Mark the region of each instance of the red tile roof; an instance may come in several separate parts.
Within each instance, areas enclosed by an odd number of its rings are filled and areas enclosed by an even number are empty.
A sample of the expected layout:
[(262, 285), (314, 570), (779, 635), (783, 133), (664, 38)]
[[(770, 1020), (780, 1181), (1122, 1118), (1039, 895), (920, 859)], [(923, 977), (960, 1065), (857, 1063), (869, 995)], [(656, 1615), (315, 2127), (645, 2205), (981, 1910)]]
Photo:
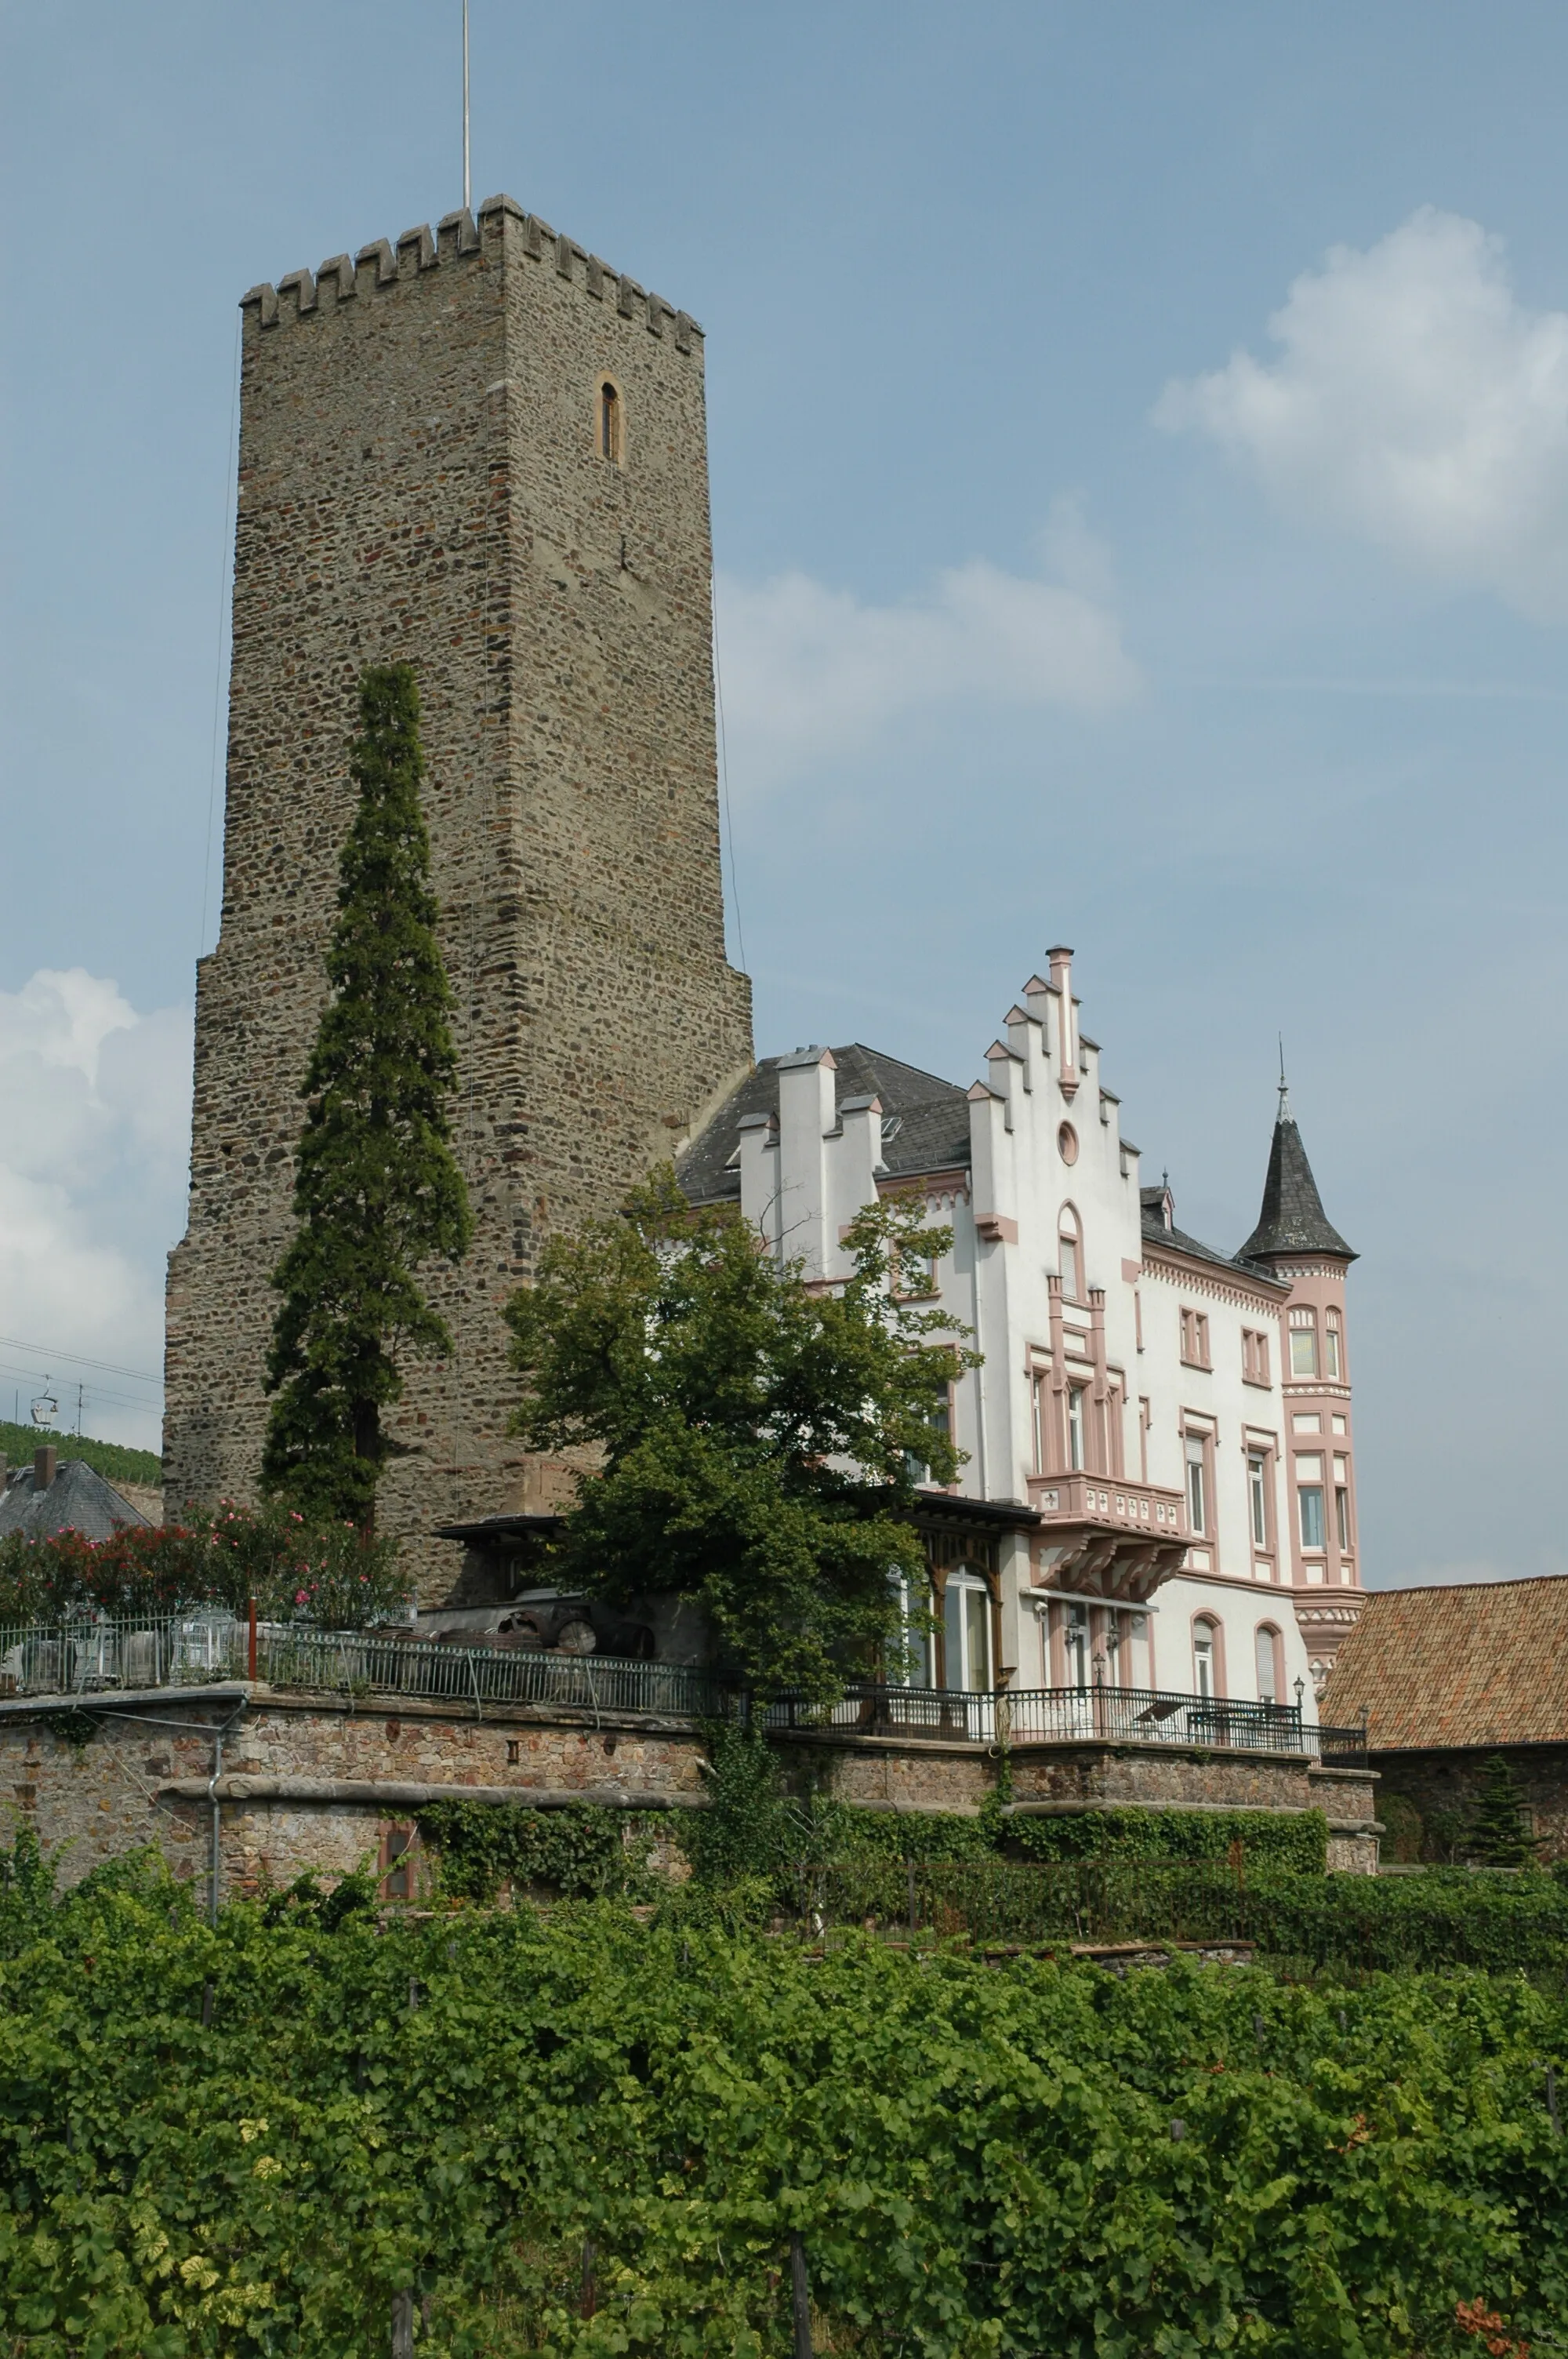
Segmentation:
[(1568, 1575), (1368, 1593), (1359, 1622), (1342, 1645), (1319, 1708), (1325, 1723), (1350, 1724), (1368, 1710), (1369, 1744), (1374, 1750), (1465, 1747), (1531, 1743), (1568, 1743)]

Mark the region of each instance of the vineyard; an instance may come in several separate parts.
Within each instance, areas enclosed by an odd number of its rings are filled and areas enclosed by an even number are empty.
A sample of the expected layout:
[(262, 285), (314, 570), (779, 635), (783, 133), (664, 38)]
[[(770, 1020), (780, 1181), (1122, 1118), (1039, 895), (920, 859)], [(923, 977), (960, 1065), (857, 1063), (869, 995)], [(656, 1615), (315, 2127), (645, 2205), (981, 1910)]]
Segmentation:
[(451, 1906), (404, 1923), (381, 1919), (355, 1886), (232, 1907), (209, 1929), (154, 1861), (128, 1860), (59, 1901), (26, 1848), (10, 1856), (0, 1911), (0, 2349), (31, 2359), (384, 2355), (397, 2319), (425, 2359), (792, 2352), (792, 2263), (804, 2268), (818, 2353), (1127, 2359), (1224, 2352), (1295, 2359), (1426, 2359), (1568, 2349), (1568, 2157), (1561, 2129), (1568, 2009), (1524, 1980), (1466, 1973), (1360, 1978), (1353, 1988), (1178, 1961), (1119, 1980), (1095, 1967), (842, 1932), (831, 1945), (747, 1927), (741, 1904), (693, 1888), (640, 1914), (617, 1898), (505, 1909)]

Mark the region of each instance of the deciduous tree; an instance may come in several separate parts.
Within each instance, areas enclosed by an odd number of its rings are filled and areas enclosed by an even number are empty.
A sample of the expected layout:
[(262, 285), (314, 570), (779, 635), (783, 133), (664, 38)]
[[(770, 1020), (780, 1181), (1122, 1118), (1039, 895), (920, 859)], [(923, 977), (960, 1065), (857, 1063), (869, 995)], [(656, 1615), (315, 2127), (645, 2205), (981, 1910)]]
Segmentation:
[(852, 1274), (832, 1286), (808, 1281), (798, 1263), (779, 1263), (736, 1211), (690, 1208), (667, 1166), (617, 1215), (546, 1246), (536, 1281), (507, 1308), (525, 1393), (515, 1428), (535, 1451), (581, 1454), (586, 1463), (553, 1567), (566, 1580), (619, 1601), (661, 1590), (696, 1600), (707, 1612), (724, 1658), (761, 1692), (795, 1689), (818, 1698), (840, 1692), (846, 1671), (901, 1637), (895, 1573), (924, 1595), (926, 1565), (913, 1519), (917, 1478), (950, 1483), (962, 1462), (941, 1415), (954, 1374), (975, 1360), (952, 1318), (904, 1298), (903, 1277), (947, 1249), (951, 1233), (927, 1224), (924, 1204), (888, 1199), (863, 1209), (844, 1238)]

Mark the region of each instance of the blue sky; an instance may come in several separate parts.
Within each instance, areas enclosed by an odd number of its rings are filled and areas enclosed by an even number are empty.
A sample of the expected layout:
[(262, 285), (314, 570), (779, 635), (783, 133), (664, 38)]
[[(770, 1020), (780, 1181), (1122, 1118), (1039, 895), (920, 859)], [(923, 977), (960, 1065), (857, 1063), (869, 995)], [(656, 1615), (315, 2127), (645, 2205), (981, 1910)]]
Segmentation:
[[(1378, 1582), (1564, 1568), (1556, 1487), (1568, 1259), (1555, 1198), (1564, 1147), (1563, 762), (1568, 617), (1568, 19), (1546, 5), (600, 5), (536, 12), (473, 0), (475, 197), (503, 188), (705, 323), (735, 880), (762, 1049), (861, 1037), (967, 1082), (1019, 986), (1054, 940), (1075, 944), (1086, 1019), (1152, 1177), (1169, 1166), (1183, 1225), (1233, 1247), (1254, 1220), (1268, 1147), (1276, 1033), (1331, 1216), (1360, 1249), (1351, 1308), (1365, 1565)], [(214, 926), (220, 811), (205, 864), (226, 547), (236, 299), (250, 283), (438, 215), (459, 200), (457, 5), (56, 4), (7, 12), (0, 36), (0, 166), (6, 201), (0, 587), (0, 1403), (89, 1376), (89, 1424), (150, 1436), (150, 1387), (59, 1354), (156, 1369), (162, 1254), (179, 1229), (191, 968)]]

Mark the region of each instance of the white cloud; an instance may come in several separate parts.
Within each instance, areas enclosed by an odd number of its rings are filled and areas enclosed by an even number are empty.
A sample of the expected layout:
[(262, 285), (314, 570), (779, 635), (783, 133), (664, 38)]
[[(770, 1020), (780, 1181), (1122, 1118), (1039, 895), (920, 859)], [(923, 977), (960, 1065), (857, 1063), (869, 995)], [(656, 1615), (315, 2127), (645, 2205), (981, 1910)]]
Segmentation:
[(152, 1373), (161, 1368), (164, 1256), (182, 1227), (189, 1125), (190, 1016), (175, 1008), (139, 1016), (113, 982), (75, 970), (40, 970), (16, 993), (0, 996), (0, 1332), (47, 1348), (38, 1355), (0, 1344), (0, 1411), (8, 1416), (19, 1392), (23, 1409), (38, 1378), (48, 1373), (64, 1412), (74, 1412), (76, 1376), (87, 1385), (86, 1419), (94, 1432), (157, 1446), (157, 1390), (47, 1355), (66, 1351)]
[(1154, 413), (1160, 425), (1205, 432), (1252, 470), (1286, 513), (1365, 537), (1432, 579), (1456, 586), (1488, 589), (1535, 619), (1568, 620), (1568, 312), (1530, 310), (1514, 297), (1500, 242), (1474, 222), (1425, 207), (1366, 252), (1336, 246), (1320, 270), (1302, 275), (1269, 324), (1280, 355), (1269, 364), (1238, 350), (1221, 371), (1168, 386)]
[(756, 788), (815, 761), (860, 746), (896, 719), (945, 701), (967, 699), (1008, 705), (1103, 708), (1132, 695), (1140, 683), (1137, 669), (1122, 647), (1117, 618), (1098, 598), (1108, 569), (1075, 506), (1061, 506), (1046, 534), (1046, 554), (1063, 581), (1019, 577), (980, 558), (940, 572), (925, 599), (889, 606), (873, 606), (795, 571), (757, 586), (723, 577), (718, 587), (719, 632), (727, 732), (737, 785)]

